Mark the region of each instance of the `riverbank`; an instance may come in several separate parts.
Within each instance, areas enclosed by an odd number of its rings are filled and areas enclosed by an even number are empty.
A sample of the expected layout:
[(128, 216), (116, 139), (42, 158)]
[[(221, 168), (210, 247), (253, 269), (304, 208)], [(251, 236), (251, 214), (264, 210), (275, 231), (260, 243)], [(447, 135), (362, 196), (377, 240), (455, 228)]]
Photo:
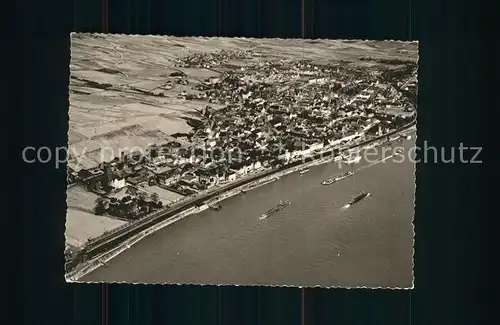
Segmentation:
[[(198, 206), (190, 207), (154, 224), (146, 229), (142, 230), (107, 250), (83, 262), (78, 265), (66, 275), (66, 281), (71, 282), (76, 281), (85, 275), (106, 264), (112, 259), (142, 239), (167, 226), (182, 219), (187, 216), (199, 213), (209, 208), (207, 204), (219, 203), (244, 191), (249, 191), (265, 185), (270, 181), (298, 171), (302, 169), (323, 164), (341, 159), (340, 157), (333, 158), (330, 156), (324, 157), (324, 152), (319, 159), (313, 159), (304, 163), (297, 163), (288, 168), (276, 171), (268, 170), (256, 175), (248, 177), (246, 183), (244, 179), (239, 181), (242, 183), (238, 185), (229, 184), (219, 189), (213, 191), (224, 190), (224, 187), (232, 187), (218, 195), (204, 200), (202, 205)], [(416, 122), (413, 122), (400, 129), (387, 134), (361, 143), (348, 146), (340, 151), (349, 150), (369, 146), (376, 146), (382, 144), (382, 139), (388, 136), (404, 132), (414, 126)]]

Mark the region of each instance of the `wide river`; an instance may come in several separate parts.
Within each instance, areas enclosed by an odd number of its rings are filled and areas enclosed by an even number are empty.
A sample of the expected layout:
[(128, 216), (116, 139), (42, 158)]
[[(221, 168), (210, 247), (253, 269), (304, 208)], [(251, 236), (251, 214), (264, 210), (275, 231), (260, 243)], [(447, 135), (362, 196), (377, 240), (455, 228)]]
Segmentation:
[[(350, 169), (335, 162), (312, 167), (306, 175), (295, 173), (283, 177), (278, 181), (221, 202), (222, 210), (205, 212), (187, 217), (142, 240), (104, 266), (83, 277), (79, 281), (91, 281), (149, 283), (256, 284), (277, 285), (411, 288), (413, 280), (413, 226), (415, 181), (414, 176), (415, 165), (407, 158), (412, 155), (410, 148), (415, 145), (415, 132), (411, 132), (412, 140), (392, 143), (392, 147), (404, 146), (403, 157), (397, 156), (375, 163), (382, 158), (390, 156), (393, 152), (379, 147), (376, 154), (351, 167), (356, 172), (353, 176), (330, 186), (321, 186), (320, 181)], [(260, 215), (281, 200), (291, 200), (291, 205), (265, 220), (259, 220)], [(341, 209), (348, 201), (362, 191), (371, 192), (369, 197), (346, 209)]]

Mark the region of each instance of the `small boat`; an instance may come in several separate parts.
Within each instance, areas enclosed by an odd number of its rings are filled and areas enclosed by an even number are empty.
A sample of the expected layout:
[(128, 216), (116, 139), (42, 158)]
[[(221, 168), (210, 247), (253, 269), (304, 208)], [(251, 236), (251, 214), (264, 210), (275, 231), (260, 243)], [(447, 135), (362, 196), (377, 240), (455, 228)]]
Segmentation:
[(303, 175), (307, 173), (308, 171), (309, 173), (309, 168), (304, 168), (303, 170), (302, 168), (299, 172), (300, 175)]

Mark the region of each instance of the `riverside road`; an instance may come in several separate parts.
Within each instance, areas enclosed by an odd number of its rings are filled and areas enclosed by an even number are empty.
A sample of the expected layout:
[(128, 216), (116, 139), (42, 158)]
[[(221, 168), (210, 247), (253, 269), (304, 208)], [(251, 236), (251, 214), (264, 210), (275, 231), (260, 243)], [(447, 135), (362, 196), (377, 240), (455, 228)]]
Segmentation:
[[(297, 173), (286, 176), (275, 182), (221, 202), (222, 211), (207, 211), (188, 217), (160, 230), (139, 242), (104, 266), (78, 280), (85, 281), (164, 283), (245, 284), (360, 287), (412, 287), (413, 226), (415, 179), (415, 164), (408, 159), (409, 151), (415, 144), (415, 132), (411, 132), (412, 139), (393, 143), (391, 147), (402, 146), (404, 159), (393, 157), (376, 164), (373, 155), (353, 166), (330, 163), (313, 167), (304, 176)], [(331, 186), (321, 186), (320, 181), (351, 168), (355, 175)], [(281, 200), (292, 200), (290, 206), (264, 221), (258, 217)], [(371, 196), (342, 212), (342, 206), (362, 191), (370, 192)], [(377, 149), (378, 160), (391, 155), (392, 151), (383, 149), (386, 145)]]

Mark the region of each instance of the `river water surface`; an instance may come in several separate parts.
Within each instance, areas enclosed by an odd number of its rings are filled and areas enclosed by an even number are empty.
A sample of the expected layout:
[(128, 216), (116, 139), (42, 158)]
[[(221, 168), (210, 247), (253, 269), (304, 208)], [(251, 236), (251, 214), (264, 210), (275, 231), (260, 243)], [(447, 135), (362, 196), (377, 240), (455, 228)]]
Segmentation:
[[(330, 186), (321, 186), (320, 181), (351, 168), (333, 163), (312, 167), (306, 175), (296, 173), (285, 176), (275, 182), (221, 202), (222, 210), (205, 212), (190, 216), (165, 228), (142, 240), (104, 266), (83, 277), (79, 281), (91, 281), (149, 283), (257, 284), (274, 285), (365, 287), (392, 287), (407, 288), (413, 285), (413, 225), (415, 183), (414, 178), (414, 164), (407, 159), (403, 162), (396, 162), (392, 158), (373, 164), (376, 156), (370, 156), (371, 163), (364, 160), (352, 167), (355, 172), (353, 176)], [(281, 200), (291, 200), (291, 205), (265, 220), (258, 217)], [(362, 191), (371, 192), (369, 197), (343, 211), (342, 206)], [(405, 147), (403, 154), (408, 158), (409, 150), (414, 145), (415, 135), (413, 131), (411, 140), (391, 145)], [(382, 151), (379, 147), (378, 158), (382, 158)], [(383, 157), (391, 156), (391, 152), (387, 151)]]

